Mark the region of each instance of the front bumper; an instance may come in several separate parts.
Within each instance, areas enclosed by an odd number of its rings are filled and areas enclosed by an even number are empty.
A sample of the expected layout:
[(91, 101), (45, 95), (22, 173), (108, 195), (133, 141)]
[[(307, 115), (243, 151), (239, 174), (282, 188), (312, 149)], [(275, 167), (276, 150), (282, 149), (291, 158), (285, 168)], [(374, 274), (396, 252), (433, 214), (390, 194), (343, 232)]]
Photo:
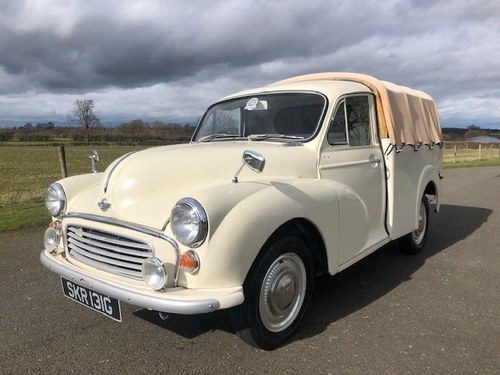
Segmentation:
[(63, 256), (59, 255), (53, 256), (42, 250), (40, 257), (41, 263), (50, 270), (68, 279), (77, 284), (133, 305), (161, 312), (190, 315), (212, 312), (219, 309), (229, 308), (243, 303), (244, 299), (243, 288), (239, 287), (218, 289), (188, 289), (180, 287), (170, 288), (163, 292), (155, 292), (151, 291), (149, 294), (129, 289), (103, 281), (79, 269), (67, 262)]

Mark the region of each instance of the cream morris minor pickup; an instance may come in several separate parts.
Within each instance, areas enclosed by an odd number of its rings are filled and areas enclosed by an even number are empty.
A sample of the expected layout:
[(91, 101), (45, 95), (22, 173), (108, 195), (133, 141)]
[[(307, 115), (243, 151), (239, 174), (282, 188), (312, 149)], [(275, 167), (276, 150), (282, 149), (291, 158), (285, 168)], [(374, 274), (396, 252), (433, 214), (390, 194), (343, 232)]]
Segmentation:
[(316, 275), (338, 273), (389, 242), (398, 239), (402, 251), (413, 254), (425, 247), (429, 225), (429, 204), (433, 203), (437, 212), (442, 168), (442, 138), (438, 115), (432, 98), (425, 93), (359, 74), (323, 73), (296, 77), (232, 95), (209, 107), (200, 122), (189, 144), (159, 147), (126, 154), (114, 162), (102, 173), (92, 173), (63, 179), (48, 186), (45, 203), (53, 218), (45, 234), (45, 250), (40, 254), (43, 265), (61, 276), (63, 293), (71, 299), (117, 320), (121, 320), (120, 301), (167, 314), (200, 314), (229, 308), (236, 333), (248, 343), (266, 349), (275, 348), (291, 336), (301, 321), (311, 296)]

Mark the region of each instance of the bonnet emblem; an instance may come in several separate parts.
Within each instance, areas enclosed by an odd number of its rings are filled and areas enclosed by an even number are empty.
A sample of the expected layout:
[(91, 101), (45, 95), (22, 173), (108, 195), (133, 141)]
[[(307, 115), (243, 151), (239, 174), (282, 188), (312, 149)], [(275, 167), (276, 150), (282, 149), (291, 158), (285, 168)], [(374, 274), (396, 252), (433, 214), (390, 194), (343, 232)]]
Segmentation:
[(100, 209), (104, 212), (108, 210), (110, 207), (111, 205), (112, 204), (108, 202), (106, 198), (104, 198), (98, 202), (98, 205)]

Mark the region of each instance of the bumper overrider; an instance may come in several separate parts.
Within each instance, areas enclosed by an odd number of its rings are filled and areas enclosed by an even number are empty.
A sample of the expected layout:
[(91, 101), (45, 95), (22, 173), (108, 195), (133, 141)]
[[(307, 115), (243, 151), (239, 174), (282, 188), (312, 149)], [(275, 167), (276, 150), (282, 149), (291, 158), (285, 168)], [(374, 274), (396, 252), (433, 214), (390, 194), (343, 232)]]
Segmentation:
[[(143, 242), (148, 245), (152, 244), (152, 254), (157, 255), (162, 252), (154, 246), (155, 238), (160, 234), (145, 228), (104, 218), (87, 215), (73, 215), (66, 218), (61, 226), (65, 229), (62, 237), (65, 251), (50, 251), (46, 249), (40, 253), (41, 263), (50, 270), (77, 285), (122, 301), (129, 304), (165, 313), (186, 314), (195, 314), (206, 313), (239, 305), (244, 301), (243, 289), (241, 286), (217, 289), (190, 289), (177, 284), (179, 251), (175, 249), (167, 254), (176, 257), (170, 262), (175, 277), (174, 281), (160, 290), (154, 290), (148, 286), (134, 275), (117, 274), (116, 270), (108, 270), (101, 268), (99, 264), (94, 264), (97, 269), (77, 257), (81, 255), (74, 252), (74, 241), (81, 241), (83, 237), (78, 237), (80, 234), (84, 236), (94, 236), (89, 239), (91, 243), (96, 235), (95, 230), (85, 234), (85, 228), (95, 226), (97, 221), (99, 228), (105, 228), (105, 232), (113, 232), (117, 229), (119, 233), (132, 234), (141, 237), (145, 236), (148, 240)], [(168, 237), (170, 244), (175, 241)], [(86, 242), (81, 248), (90, 245)], [(163, 241), (166, 236), (161, 235)]]

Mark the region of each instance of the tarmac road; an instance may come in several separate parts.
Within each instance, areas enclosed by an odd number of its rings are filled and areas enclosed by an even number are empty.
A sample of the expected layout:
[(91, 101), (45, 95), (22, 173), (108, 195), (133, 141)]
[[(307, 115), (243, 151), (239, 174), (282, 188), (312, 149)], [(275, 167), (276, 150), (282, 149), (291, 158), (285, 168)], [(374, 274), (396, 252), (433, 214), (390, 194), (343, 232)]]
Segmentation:
[(395, 244), (388, 245), (340, 274), (317, 279), (313, 301), (299, 331), (291, 341), (275, 351), (268, 352), (245, 345), (232, 331), (225, 311), (199, 316), (173, 316), (164, 322), (153, 312), (122, 304), (123, 323), (118, 323), (71, 301), (63, 296), (59, 277), (41, 266), (39, 258), (45, 228), (38, 227), (0, 234), (0, 374), (55, 373), (166, 373), (187, 374), (280, 373), (441, 374), (448, 373), (471, 374), (500, 374), (500, 167), (446, 170), (441, 214), (431, 216), (431, 229), (426, 249), (417, 256), (402, 255)]

